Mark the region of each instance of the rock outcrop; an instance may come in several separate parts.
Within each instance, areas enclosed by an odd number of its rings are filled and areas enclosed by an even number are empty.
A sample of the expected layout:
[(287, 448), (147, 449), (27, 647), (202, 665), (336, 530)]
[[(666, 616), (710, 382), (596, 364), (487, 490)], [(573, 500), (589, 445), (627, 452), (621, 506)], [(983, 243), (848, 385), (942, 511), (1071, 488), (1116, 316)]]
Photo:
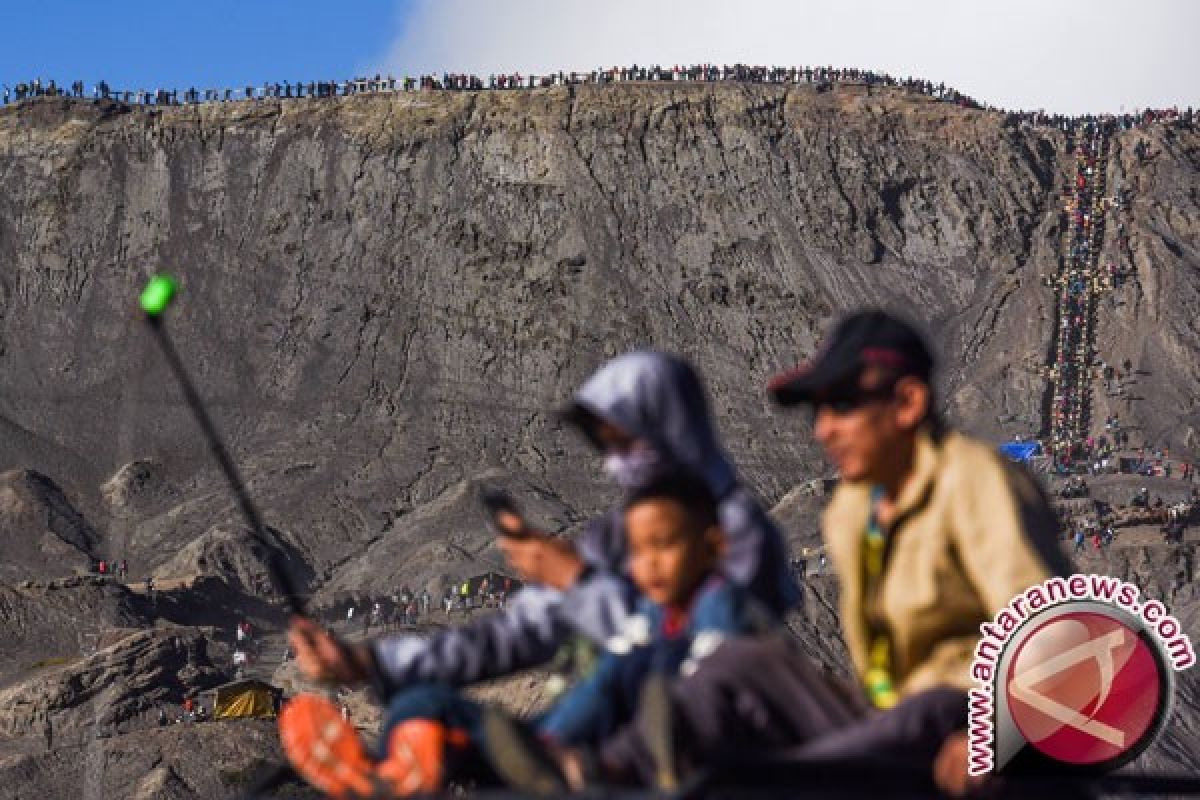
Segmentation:
[(67, 574), (73, 569), (90, 569), (92, 556), (100, 540), (99, 533), (72, 504), (55, 482), (45, 475), (29, 470), (11, 470), (0, 474), (0, 581), (11, 582), (48, 575), (57, 576)]
[(125, 464), (107, 481), (100, 487), (102, 496), (110, 512), (115, 515), (144, 515), (178, 497), (178, 491), (164, 478), (162, 465), (150, 459), (140, 459)]
[(177, 705), (185, 695), (218, 685), (228, 677), (209, 660), (207, 638), (192, 629), (130, 632), (123, 638), (80, 662), (59, 666), (0, 690), (0, 741), (42, 735), (48, 718), (52, 734), (60, 739), (72, 740), (97, 734), (113, 735), (123, 726), (146, 727), (152, 712), (161, 704)]
[(149, 610), (145, 603), (118, 584), (95, 577), (77, 577), (47, 582), (23, 582), (16, 586), (0, 586), (0, 683), (39, 664), (91, 654), (100, 646), (110, 631), (138, 628), (150, 623)]
[(269, 561), (275, 560), (294, 576), (303, 576), (302, 586), (310, 575), (307, 564), (297, 556), (293, 548), (273, 531), (267, 530), (264, 543), (255, 542), (247, 528), (240, 526), (217, 526), (185, 545), (164, 564), (160, 565), (154, 572), (154, 578), (167, 584), (183, 580), (189, 581), (201, 576), (218, 577), (249, 594), (268, 584), (270, 572)]

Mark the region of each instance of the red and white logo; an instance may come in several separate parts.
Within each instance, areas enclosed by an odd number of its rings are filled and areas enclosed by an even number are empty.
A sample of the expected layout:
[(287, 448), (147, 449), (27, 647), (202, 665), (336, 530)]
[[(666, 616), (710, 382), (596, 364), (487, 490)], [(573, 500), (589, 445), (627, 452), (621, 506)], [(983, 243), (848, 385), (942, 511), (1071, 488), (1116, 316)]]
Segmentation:
[(992, 622), (982, 624), (972, 663), (972, 676), (979, 685), (968, 692), (968, 772), (974, 776), (1002, 770), (1041, 769), (1047, 760), (1065, 767), (1098, 772), (1113, 769), (1131, 761), (1153, 742), (1168, 717), (1174, 686), (1174, 673), (1192, 667), (1196, 661), (1195, 652), (1179, 621), (1156, 599), (1142, 598), (1138, 587), (1110, 576), (1077, 574), (1067, 577), (1054, 577), (1025, 590), (997, 613)]
[(1002, 681), (1011, 720), (1025, 742), (1055, 761), (1080, 765), (1113, 765), (1127, 754), (1138, 752), (1154, 734), (1166, 700), (1165, 669), (1154, 647), (1136, 630), (1115, 615), (1098, 611), (1068, 611), (1045, 621), (1035, 621), (1032, 631), (1019, 643)]

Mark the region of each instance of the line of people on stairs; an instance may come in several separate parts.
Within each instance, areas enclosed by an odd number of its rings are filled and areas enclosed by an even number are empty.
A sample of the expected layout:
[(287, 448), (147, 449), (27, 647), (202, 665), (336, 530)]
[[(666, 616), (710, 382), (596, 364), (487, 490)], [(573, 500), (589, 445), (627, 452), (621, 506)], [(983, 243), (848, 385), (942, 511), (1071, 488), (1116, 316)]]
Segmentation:
[(1097, 295), (1103, 284), (1098, 260), (1103, 241), (1105, 211), (1104, 198), (1108, 149), (1108, 134), (1102, 126), (1094, 126), (1083, 133), (1076, 142), (1076, 174), (1065, 210), (1066, 221), (1061, 268), (1054, 285), (1057, 295), (1058, 328), (1050, 373), (1053, 385), (1050, 413), (1050, 449), (1056, 465), (1069, 469), (1076, 460), (1087, 457), (1085, 442), (1089, 435)]

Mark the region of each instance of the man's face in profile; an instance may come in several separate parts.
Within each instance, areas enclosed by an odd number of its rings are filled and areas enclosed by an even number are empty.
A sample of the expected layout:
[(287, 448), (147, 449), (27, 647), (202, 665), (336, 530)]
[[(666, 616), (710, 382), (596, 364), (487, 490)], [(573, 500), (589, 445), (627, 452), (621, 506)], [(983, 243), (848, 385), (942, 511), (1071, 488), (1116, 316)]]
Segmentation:
[(832, 387), (815, 402), (814, 435), (823, 448), (829, 461), (836, 466), (844, 480), (876, 482), (880, 476), (883, 465), (895, 460), (896, 449), (907, 446), (907, 439), (916, 422), (909, 390), (914, 378), (903, 378), (898, 382), (879, 370), (868, 367), (854, 381), (842, 386)]

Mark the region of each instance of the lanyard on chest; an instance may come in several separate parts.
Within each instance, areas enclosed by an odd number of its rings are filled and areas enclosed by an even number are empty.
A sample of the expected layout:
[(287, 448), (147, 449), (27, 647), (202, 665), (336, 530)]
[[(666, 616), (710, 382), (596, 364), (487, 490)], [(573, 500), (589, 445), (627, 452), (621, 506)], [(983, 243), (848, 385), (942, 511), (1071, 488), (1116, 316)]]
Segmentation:
[(870, 508), (862, 548), (862, 585), (863, 589), (862, 606), (865, 626), (869, 643), (868, 662), (865, 678), (866, 689), (872, 704), (881, 709), (894, 707), (898, 700), (893, 674), (893, 656), (891, 640), (879, 614), (871, 614), (871, 604), (879, 602), (887, 552), (887, 538), (878, 519), (878, 505), (883, 496), (882, 488), (876, 487), (871, 491)]

